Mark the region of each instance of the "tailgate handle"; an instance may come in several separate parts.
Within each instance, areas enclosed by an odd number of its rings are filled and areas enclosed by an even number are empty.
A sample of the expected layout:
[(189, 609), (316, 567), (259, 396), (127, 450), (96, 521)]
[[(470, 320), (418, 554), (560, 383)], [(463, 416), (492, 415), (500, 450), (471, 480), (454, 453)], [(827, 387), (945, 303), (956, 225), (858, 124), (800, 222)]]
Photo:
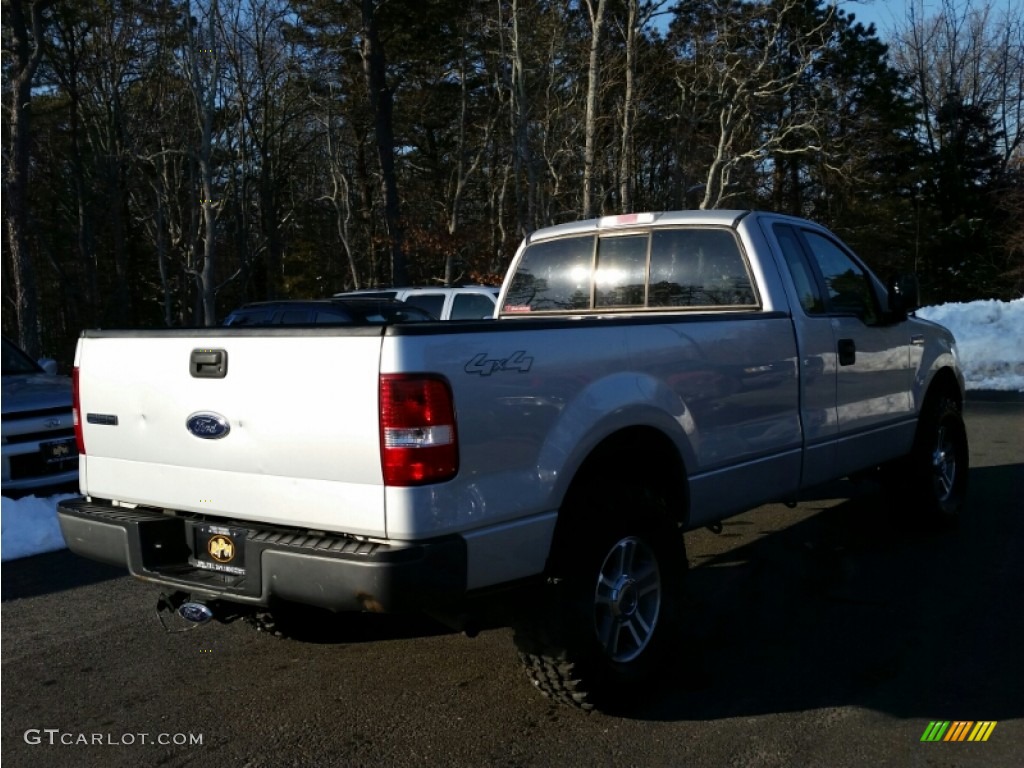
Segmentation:
[(190, 362), (190, 375), (195, 378), (225, 378), (227, 371), (227, 362), (228, 358), (226, 350), (220, 349), (195, 349), (191, 351)]

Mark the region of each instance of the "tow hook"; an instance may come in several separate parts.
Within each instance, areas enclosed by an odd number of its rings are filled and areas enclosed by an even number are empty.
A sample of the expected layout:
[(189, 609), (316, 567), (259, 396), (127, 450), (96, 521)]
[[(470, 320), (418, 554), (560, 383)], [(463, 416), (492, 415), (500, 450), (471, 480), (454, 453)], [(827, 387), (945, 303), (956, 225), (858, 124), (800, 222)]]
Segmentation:
[[(206, 603), (192, 599), (191, 595), (181, 592), (175, 592), (169, 595), (161, 593), (158, 599), (156, 609), (157, 616), (164, 629), (170, 633), (177, 633), (191, 630), (216, 618), (223, 620), (216, 616), (214, 607)], [(186, 623), (176, 628), (171, 626), (165, 618), (165, 614), (176, 616)]]
[(715, 522), (706, 526), (707, 530), (708, 530), (717, 535), (721, 534), (723, 531), (723, 524), (720, 522)]

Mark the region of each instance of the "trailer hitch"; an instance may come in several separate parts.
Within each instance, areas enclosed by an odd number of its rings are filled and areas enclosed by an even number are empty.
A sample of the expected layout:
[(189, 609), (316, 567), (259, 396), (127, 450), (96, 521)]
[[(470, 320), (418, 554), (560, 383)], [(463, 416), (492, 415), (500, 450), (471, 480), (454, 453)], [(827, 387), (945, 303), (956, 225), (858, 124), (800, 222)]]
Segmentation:
[[(190, 631), (213, 620), (223, 623), (229, 623), (243, 616), (241, 612), (227, 609), (224, 604), (217, 601), (206, 601), (195, 599), (188, 593), (177, 591), (170, 594), (163, 593), (159, 595), (156, 607), (157, 618), (168, 633), (178, 633)], [(183, 623), (176, 628), (169, 625), (166, 615), (176, 617)]]

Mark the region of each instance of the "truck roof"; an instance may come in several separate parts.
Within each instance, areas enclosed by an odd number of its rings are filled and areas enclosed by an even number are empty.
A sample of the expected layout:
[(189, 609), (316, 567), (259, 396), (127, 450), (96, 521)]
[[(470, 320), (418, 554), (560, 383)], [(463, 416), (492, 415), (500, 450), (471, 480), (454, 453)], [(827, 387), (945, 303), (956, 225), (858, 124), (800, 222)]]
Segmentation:
[(743, 210), (686, 210), (684, 211), (649, 212), (608, 216), (557, 225), (536, 230), (527, 237), (527, 243), (568, 235), (639, 226), (668, 226), (694, 224), (728, 226), (733, 226), (751, 211)]

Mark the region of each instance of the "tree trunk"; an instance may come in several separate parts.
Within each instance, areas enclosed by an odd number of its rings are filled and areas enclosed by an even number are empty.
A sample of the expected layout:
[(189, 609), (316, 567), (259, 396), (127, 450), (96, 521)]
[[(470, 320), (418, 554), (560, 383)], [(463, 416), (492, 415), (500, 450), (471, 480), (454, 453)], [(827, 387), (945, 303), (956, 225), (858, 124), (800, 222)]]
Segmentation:
[(638, 19), (638, 0), (628, 0), (627, 24), (625, 38), (625, 89), (623, 101), (619, 171), (620, 205), (620, 213), (629, 213), (633, 211), (633, 152), (632, 148), (633, 144), (634, 83), (636, 68), (636, 39)]
[[(11, 160), (7, 168), (3, 196), (7, 249), (13, 284), (18, 343), (33, 359), (41, 354), (41, 338), (37, 308), (38, 302), (35, 265), (29, 250), (29, 208), (28, 201), (31, 143), (31, 101), (32, 81), (40, 60), (43, 24), (42, 13), (49, 4), (49, 0), (39, 0), (28, 5), (20, 0), (10, 0), (10, 15), (14, 66), (10, 77), (14, 96), (9, 121)], [(30, 45), (28, 23), (32, 31), (32, 45)]]
[(158, 184), (154, 183), (154, 236), (161, 289), (161, 303), (164, 326), (169, 327), (173, 325), (171, 293), (168, 266), (168, 256), (169, 246), (168, 242), (167, 217), (164, 200)]
[(593, 196), (597, 110), (597, 101), (599, 85), (599, 61), (600, 39), (603, 31), (606, 0), (597, 0), (597, 9), (593, 8), (593, 0), (586, 0), (591, 26), (591, 34), (584, 132), (585, 136), (582, 218), (586, 219), (595, 216)]
[[(208, 12), (208, 25), (205, 39), (189, 35), (191, 63), (190, 72), (192, 81), (191, 88), (200, 129), (200, 137), (196, 160), (198, 165), (200, 192), (200, 228), (202, 232), (202, 264), (193, 268), (198, 294), (196, 302), (196, 321), (206, 326), (216, 325), (216, 208), (212, 152), (213, 146), (213, 122), (216, 109), (216, 94), (219, 75), (219, 60), (216, 48), (216, 21), (218, 13), (218, 0), (212, 0)], [(212, 57), (209, 77), (204, 81), (199, 62), (202, 57)]]
[(391, 260), (391, 285), (403, 285), (407, 282), (400, 214), (400, 206), (394, 160), (393, 105), (393, 96), (386, 82), (386, 62), (385, 53), (378, 34), (374, 0), (361, 0), (362, 22), (362, 61), (370, 100), (374, 115), (375, 136), (382, 179), (382, 189)]
[[(510, 72), (510, 117), (513, 193), (515, 197), (517, 236), (522, 237), (537, 227), (537, 215), (538, 184), (536, 170), (529, 141), (529, 124), (530, 106), (527, 88), (526, 73), (520, 41), (520, 12), (518, 0), (511, 0), (511, 27), (509, 60)], [(526, 176), (525, 191), (520, 187), (519, 181), (524, 171)]]
[(277, 174), (274, 166), (278, 161), (276, 157), (269, 157), (265, 151), (261, 151), (259, 187), (260, 213), (260, 223), (266, 247), (265, 254), (267, 277), (267, 292), (266, 299), (277, 299), (281, 297), (281, 288), (283, 269), (283, 256), (284, 246), (281, 234), (281, 225), (276, 184)]

